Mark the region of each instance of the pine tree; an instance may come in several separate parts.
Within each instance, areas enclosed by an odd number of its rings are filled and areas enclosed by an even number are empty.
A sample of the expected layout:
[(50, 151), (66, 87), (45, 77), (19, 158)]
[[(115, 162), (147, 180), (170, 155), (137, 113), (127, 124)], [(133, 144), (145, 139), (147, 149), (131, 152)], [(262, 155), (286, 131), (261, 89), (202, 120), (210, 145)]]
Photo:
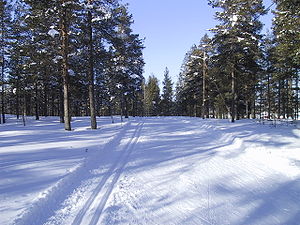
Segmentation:
[(69, 39), (69, 32), (71, 24), (70, 23), (72, 19), (73, 11), (73, 10), (75, 3), (74, 1), (65, 0), (61, 0), (60, 17), (60, 28), (61, 40), (62, 62), (62, 69), (63, 85), (64, 107), (64, 118), (65, 130), (71, 131), (71, 115), (70, 108), (69, 87), (70, 89), (69, 61), (70, 46)]
[(97, 129), (95, 102), (95, 87), (94, 82), (96, 74), (95, 73), (95, 63), (101, 63), (95, 58), (97, 49), (97, 46), (102, 45), (101, 40), (106, 37), (105, 33), (107, 32), (112, 33), (112, 27), (107, 27), (111, 23), (112, 11), (117, 5), (116, 1), (104, 0), (87, 0), (84, 9), (85, 7), (86, 14), (85, 18), (86, 23), (83, 23), (83, 30), (87, 32), (87, 37), (83, 40), (86, 40), (87, 52), (86, 54), (87, 58), (87, 77), (89, 82), (88, 87), (89, 91), (89, 105), (91, 120), (91, 129)]
[(186, 107), (184, 104), (185, 101), (184, 98), (185, 97), (183, 92), (184, 82), (184, 77), (182, 71), (178, 76), (178, 77), (175, 88), (174, 99), (174, 103), (175, 115), (179, 116), (180, 115), (186, 115)]
[(213, 43), (217, 48), (217, 54), (216, 59), (219, 60), (220, 70), (224, 72), (223, 75), (225, 79), (223, 79), (225, 85), (228, 84), (228, 93), (230, 92), (231, 97), (230, 111), (231, 121), (234, 122), (239, 116), (244, 114), (243, 109), (247, 101), (249, 101), (249, 96), (254, 96), (250, 93), (253, 92), (257, 81), (256, 75), (260, 69), (258, 62), (258, 60), (261, 54), (259, 47), (259, 41), (261, 38), (260, 32), (262, 25), (260, 21), (258, 20), (259, 16), (265, 13), (262, 2), (262, 0), (213, 0), (209, 3), (214, 7), (222, 8), (222, 11), (216, 13), (216, 18), (221, 22), (213, 30), (214, 34)]
[(162, 115), (166, 116), (170, 116), (174, 113), (172, 112), (173, 106), (173, 84), (170, 76), (169, 75), (169, 71), (167, 67), (166, 68), (164, 74), (163, 87), (162, 92), (162, 96), (161, 105)]
[(13, 91), (14, 95), (10, 97), (12, 106), (10, 107), (13, 109), (12, 114), (16, 114), (18, 120), (20, 115), (25, 116), (27, 111), (26, 103), (28, 99), (27, 96), (28, 89), (27, 85), (29, 82), (29, 77), (27, 73), (28, 64), (27, 66), (28, 56), (26, 53), (29, 36), (26, 25), (23, 21), (25, 20), (25, 16), (28, 12), (25, 10), (24, 3), (17, 1), (14, 5), (14, 16), (11, 35), (12, 37), (10, 53), (10, 72), (8, 76), (10, 85)]
[(208, 65), (208, 59), (211, 52), (212, 47), (211, 46), (211, 40), (208, 36), (206, 33), (201, 39), (200, 42), (199, 49), (201, 50), (202, 54), (202, 101), (202, 118), (209, 118), (209, 104), (208, 104), (210, 100), (208, 97), (210, 94), (210, 97), (214, 96), (210, 93), (208, 95), (208, 90), (209, 92), (210, 88), (208, 88), (210, 83), (209, 82)]
[(181, 75), (181, 90), (177, 90), (177, 98), (176, 96), (177, 106), (181, 101), (180, 105), (185, 115), (194, 116), (201, 116), (202, 95), (203, 85), (202, 87), (203, 78), (202, 74), (203, 70), (202, 68), (203, 64), (203, 53), (195, 44), (186, 54), (182, 67)]
[(299, 18), (300, 14), (300, 3), (296, 0), (275, 0), (276, 5), (275, 16), (273, 23), (273, 28), (276, 44), (275, 49), (276, 61), (275, 65), (278, 83), (278, 117), (290, 117), (294, 118), (299, 116), (299, 88), (300, 54), (300, 35), (298, 31), (300, 24)]
[[(61, 97), (62, 81), (61, 70), (62, 58), (60, 46), (60, 35), (59, 31), (61, 6), (64, 6), (58, 1), (45, 1), (28, 0), (24, 1), (27, 5), (20, 6), (27, 11), (19, 16), (22, 25), (23, 26), (15, 30), (21, 29), (21, 35), (17, 38), (21, 45), (21, 62), (26, 70), (17, 70), (15, 74), (25, 73), (23, 79), (26, 77), (25, 86), (27, 86), (25, 91), (22, 92), (29, 97), (24, 97), (23, 105), (29, 105), (32, 97), (36, 107), (32, 107), (25, 110), (27, 114), (32, 114), (31, 108), (35, 109), (36, 120), (41, 115), (47, 116), (48, 114), (57, 115), (58, 111), (61, 115), (61, 122), (64, 122), (63, 112), (63, 101)], [(57, 100), (59, 102), (58, 107), (56, 104)], [(18, 51), (18, 47), (16, 47), (15, 51)]]
[[(9, 59), (9, 87), (11, 94), (4, 99), (10, 99), (8, 109), (19, 116), (22, 110), (24, 115), (35, 115), (37, 120), (42, 115), (60, 115), (61, 122), (65, 122), (65, 130), (71, 130), (71, 115), (91, 115), (91, 127), (96, 128), (96, 113), (100, 114), (100, 109), (105, 105), (111, 109), (115, 107), (115, 114), (121, 111), (127, 116), (142, 113), (143, 80), (143, 68), (144, 64), (142, 52), (144, 47), (143, 42), (137, 34), (133, 34), (131, 27), (133, 21), (126, 6), (119, 5), (117, 0), (91, 0), (81, 1), (75, 0), (69, 1), (65, 0), (49, 1), (26, 0), (22, 1), (16, 0), (12, 13), (14, 21), (12, 28), (10, 46), (9, 51), (11, 55)], [(93, 99), (96, 94), (99, 98)]]
[(146, 116), (158, 116), (160, 113), (160, 106), (159, 108), (160, 100), (160, 92), (158, 79), (153, 75), (152, 75), (150, 76), (149, 76), (148, 80), (145, 85), (144, 102), (145, 112)]
[(20, 20), (25, 22), (25, 25), (22, 24), (22, 28), (20, 27), (15, 29), (22, 29), (26, 40), (22, 44), (23, 57), (27, 68), (27, 76), (31, 77), (27, 85), (29, 89), (33, 89), (27, 93), (33, 98), (35, 115), (36, 119), (39, 119), (40, 114), (48, 115), (48, 103), (49, 87), (48, 89), (52, 69), (54, 64), (51, 59), (54, 51), (53, 46), (53, 37), (55, 34), (52, 28), (54, 24), (58, 22), (58, 17), (55, 13), (55, 3), (52, 1), (42, 1), (26, 0), (27, 6), (19, 5), (28, 11), (18, 16)]
[(112, 54), (111, 64), (113, 72), (109, 75), (111, 80), (113, 81), (114, 86), (110, 88), (118, 97), (120, 106), (121, 114), (128, 118), (129, 112), (136, 111), (137, 101), (139, 95), (142, 91), (142, 83), (144, 79), (142, 74), (143, 72), (144, 61), (143, 59), (142, 50), (144, 47), (142, 41), (138, 35), (132, 33), (131, 24), (133, 23), (132, 19), (132, 15), (129, 14), (126, 6), (119, 6), (115, 11), (115, 15), (116, 21), (117, 31), (114, 35), (113, 45), (111, 49)]
[(9, 10), (10, 6), (7, 1), (3, 0), (1, 0), (0, 3), (0, 28), (1, 38), (0, 43), (1, 41), (0, 48), (0, 53), (1, 73), (0, 78), (1, 98), (1, 107), (0, 124), (1, 122), (1, 117), (2, 119), (2, 123), (6, 123), (5, 112), (6, 109), (5, 104), (6, 104), (5, 100), (6, 80), (5, 74), (7, 65), (8, 65), (7, 60), (8, 62), (8, 51), (9, 37), (11, 22), (10, 24), (11, 18), (11, 14), (10, 16)]

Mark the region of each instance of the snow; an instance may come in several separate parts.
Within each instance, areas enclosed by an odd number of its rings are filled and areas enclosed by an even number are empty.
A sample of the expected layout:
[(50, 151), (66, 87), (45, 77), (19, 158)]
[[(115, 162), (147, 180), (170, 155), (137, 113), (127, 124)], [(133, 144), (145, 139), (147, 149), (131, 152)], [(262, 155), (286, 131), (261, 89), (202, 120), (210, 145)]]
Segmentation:
[(48, 31), (48, 35), (49, 35), (53, 38), (55, 38), (56, 35), (59, 35), (59, 32), (53, 28), (52, 28)]
[(89, 117), (73, 118), (72, 123), (74, 130), (70, 132), (64, 131), (63, 126), (56, 117), (42, 118), (39, 122), (29, 118), (25, 127), (13, 117), (9, 117), (7, 125), (0, 124), (0, 224), (30, 225), (41, 224), (53, 225), (58, 224), (106, 224), (189, 224), (253, 224), (258, 225), (297, 224), (300, 220), (300, 130), (293, 126), (280, 125), (276, 127), (256, 123), (251, 120), (244, 120), (231, 123), (225, 120), (219, 120), (182, 117), (138, 118), (130, 118), (122, 124), (118, 116), (112, 125), (110, 117), (97, 118), (100, 129), (89, 130)]
[(245, 40), (245, 38), (239, 37), (237, 37), (238, 41), (239, 42), (243, 42), (241, 41)]
[(103, 20), (107, 20), (111, 18), (112, 16), (110, 12), (106, 12), (105, 15), (100, 17), (101, 16), (98, 16), (92, 19), (92, 22), (98, 22)]
[(70, 76), (75, 76), (75, 73), (72, 69), (68, 69), (68, 72)]
[(234, 27), (237, 23), (238, 19), (238, 15), (232, 15), (230, 18), (231, 23), (232, 21), (231, 26)]
[(92, 19), (92, 22), (97, 22), (102, 20), (102, 18), (98, 16), (98, 17)]
[(120, 89), (124, 86), (122, 84), (118, 83), (117, 82), (116, 86), (119, 90)]
[(132, 74), (129, 76), (133, 79), (139, 79), (140, 77), (140, 76), (136, 74)]

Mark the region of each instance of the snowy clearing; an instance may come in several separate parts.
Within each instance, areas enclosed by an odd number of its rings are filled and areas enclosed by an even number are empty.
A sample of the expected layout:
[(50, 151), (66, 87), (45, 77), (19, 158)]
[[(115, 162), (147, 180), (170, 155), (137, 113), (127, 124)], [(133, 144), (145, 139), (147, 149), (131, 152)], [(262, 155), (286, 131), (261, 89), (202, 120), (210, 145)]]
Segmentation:
[(68, 132), (63, 130), (63, 125), (58, 123), (58, 118), (50, 117), (38, 121), (30, 120), (25, 128), (13, 118), (9, 118), (7, 125), (0, 125), (0, 224), (28, 225), (85, 224), (91, 225), (130, 224), (156, 224), (169, 225), (173, 224), (204, 225), (209, 224), (222, 225), (229, 224), (298, 225), (300, 220), (300, 130), (292, 126), (278, 126), (262, 125), (250, 120), (242, 120), (232, 124), (225, 120), (204, 120), (197, 118), (178, 117), (146, 118), (131, 118), (123, 123), (117, 121), (113, 125), (108, 117), (97, 118), (101, 129), (89, 130), (89, 118), (74, 118), (72, 124), (75, 130)]

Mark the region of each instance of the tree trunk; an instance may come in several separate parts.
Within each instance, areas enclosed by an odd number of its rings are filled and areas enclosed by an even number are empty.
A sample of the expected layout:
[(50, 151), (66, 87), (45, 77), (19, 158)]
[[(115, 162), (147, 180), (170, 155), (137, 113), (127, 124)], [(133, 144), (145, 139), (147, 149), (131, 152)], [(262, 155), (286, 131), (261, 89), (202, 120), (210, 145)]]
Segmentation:
[(298, 121), (299, 117), (299, 74), (298, 76), (299, 72), (297, 72), (296, 81), (296, 102), (295, 113), (295, 117)]
[[(4, 54), (5, 50), (4, 36), (5, 28), (4, 19), (4, 15), (1, 15), (1, 59), (2, 63), (1, 68), (1, 103), (2, 123), (4, 124), (6, 122), (5, 119), (5, 115), (4, 98), (4, 87), (5, 89), (4, 80), (4, 72), (5, 62), (5, 58)], [(2, 11), (3, 14), (5, 12), (3, 11)], [(0, 119), (0, 124), (1, 122), (1, 118)], [(5, 4), (4, 1), (3, 4)], [(4, 10), (4, 8), (2, 9)], [(1, 114), (0, 116), (1, 117)]]
[(135, 91), (133, 91), (133, 110), (132, 115), (134, 118), (137, 114), (137, 97), (135, 93)]
[[(52, 116), (59, 115), (58, 111), (56, 109), (55, 98), (57, 97), (54, 91), (53, 93), (52, 91), (51, 96), (51, 106), (49, 106), (50, 108), (49, 107), (50, 115)], [(59, 106), (56, 108), (59, 109)]]
[[(69, 91), (69, 73), (68, 68), (69, 70), (68, 59), (69, 35), (68, 33), (69, 29), (68, 18), (70, 13), (68, 11), (67, 6), (65, 6), (62, 13), (61, 18), (61, 23), (62, 49), (62, 58), (63, 56), (62, 65), (63, 86), (64, 107), (64, 120), (65, 130), (71, 131), (71, 120), (70, 112)], [(66, 0), (62, 0), (62, 3), (66, 2)]]
[(123, 122), (123, 115), (124, 109), (123, 96), (121, 96), (120, 99), (120, 108), (121, 112), (120, 110), (121, 116), (121, 122)]
[(253, 96), (253, 111), (252, 109), (253, 115), (253, 119), (256, 119), (256, 96)]
[(23, 126), (26, 126), (26, 103), (25, 105), (26, 100), (24, 98), (24, 106), (23, 110), (22, 117)]
[(249, 106), (249, 100), (246, 100), (246, 118), (249, 119), (250, 119)]
[(202, 90), (203, 94), (202, 92), (203, 97), (202, 104), (202, 118), (205, 119), (207, 109), (206, 108), (206, 60), (205, 62), (206, 58), (206, 54), (204, 50), (203, 53), (203, 69), (202, 67), (203, 71), (203, 82), (202, 86), (203, 84)]
[(20, 92), (19, 87), (20, 89), (19, 84), (19, 74), (17, 74), (16, 89), (16, 115), (18, 120), (20, 116)]
[(294, 106), (293, 97), (293, 83), (292, 78), (289, 78), (287, 82), (288, 98), (288, 113), (287, 118), (293, 118), (294, 120), (294, 114), (293, 112), (295, 108)]
[(39, 120), (39, 110), (38, 95), (38, 86), (36, 81), (35, 84), (35, 94), (34, 98), (35, 102), (35, 116), (36, 120)]
[(1, 77), (2, 84), (1, 97), (1, 103), (2, 119), (2, 120), (3, 125), (6, 121), (5, 114), (5, 92), (4, 75), (4, 65), (5, 63), (4, 50), (2, 50), (2, 60)]
[(235, 122), (236, 110), (236, 91), (235, 84), (236, 86), (235, 81), (235, 74), (233, 70), (232, 69), (231, 76), (231, 94), (232, 98), (231, 107), (231, 122)]
[(278, 118), (280, 118), (281, 114), (281, 82), (279, 79), (279, 83), (278, 98)]
[(282, 115), (285, 120), (286, 116), (287, 110), (287, 104), (288, 106), (287, 102), (288, 100), (287, 95), (286, 80), (283, 80), (282, 87)]
[(64, 99), (62, 87), (61, 87), (59, 91), (59, 109), (60, 123), (64, 123)]
[[(89, 52), (89, 56), (88, 60), (89, 66), (88, 70), (89, 88), (89, 99), (90, 113), (91, 125), (91, 129), (97, 129), (96, 115), (95, 110), (95, 106), (94, 87), (94, 76), (93, 49), (93, 39), (92, 20), (92, 14), (90, 10), (89, 9), (87, 17), (88, 21), (88, 32), (89, 40), (88, 44)], [(89, 0), (89, 3), (92, 3), (92, 0)]]
[(128, 118), (129, 117), (128, 108), (128, 103), (127, 96), (125, 96), (124, 99), (124, 110), (125, 108), (124, 113), (125, 118)]
[(108, 108), (111, 119), (112, 123), (114, 123), (113, 113), (112, 110), (112, 106), (110, 102)]
[(22, 119), (24, 127), (26, 124), (27, 108), (27, 95), (25, 92), (23, 98), (24, 99), (23, 108)]
[(268, 101), (267, 99), (268, 103), (268, 119), (272, 118), (271, 117), (271, 101), (270, 86), (270, 75), (268, 72), (267, 79), (267, 95)]
[[(44, 86), (44, 97), (43, 112), (43, 113), (46, 118), (48, 115), (48, 95), (49, 97), (48, 92), (48, 83), (46, 79), (48, 78), (46, 78), (45, 78), (43, 86)], [(45, 69), (45, 76), (47, 77), (47, 69)]]

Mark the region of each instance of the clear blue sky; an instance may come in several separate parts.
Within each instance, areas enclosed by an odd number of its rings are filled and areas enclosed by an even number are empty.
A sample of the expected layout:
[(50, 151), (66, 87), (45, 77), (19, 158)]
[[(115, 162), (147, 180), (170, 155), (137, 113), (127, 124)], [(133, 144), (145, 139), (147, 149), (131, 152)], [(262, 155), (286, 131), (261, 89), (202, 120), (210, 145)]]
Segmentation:
[[(141, 36), (141, 38), (145, 38), (144, 44), (146, 48), (144, 49), (145, 71), (144, 75), (146, 79), (153, 73), (162, 83), (165, 67), (168, 67), (171, 76), (175, 84), (186, 52), (190, 49), (193, 44), (198, 44), (201, 38), (205, 33), (209, 33), (208, 29), (212, 28), (218, 23), (214, 18), (215, 9), (213, 9), (207, 4), (207, 0), (123, 0), (124, 3), (129, 3), (129, 10), (133, 15), (134, 22), (133, 27), (133, 31)], [(271, 22), (270, 16), (263, 18), (263, 22), (270, 26)], [(272, 4), (270, 0), (264, 0), (266, 8), (267, 7)]]

